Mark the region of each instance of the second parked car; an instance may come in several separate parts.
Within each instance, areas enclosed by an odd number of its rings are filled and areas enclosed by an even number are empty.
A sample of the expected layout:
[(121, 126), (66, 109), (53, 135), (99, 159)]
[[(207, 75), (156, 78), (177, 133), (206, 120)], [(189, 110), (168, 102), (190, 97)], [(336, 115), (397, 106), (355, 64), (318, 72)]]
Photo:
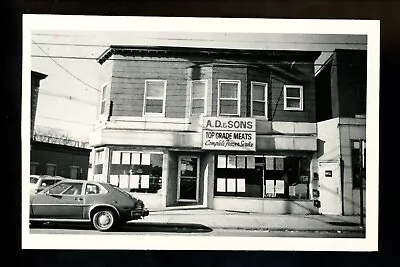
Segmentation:
[(47, 187), (52, 185), (60, 181), (65, 178), (58, 176), (38, 175), (30, 175), (30, 192), (33, 193), (37, 193), (41, 191)]

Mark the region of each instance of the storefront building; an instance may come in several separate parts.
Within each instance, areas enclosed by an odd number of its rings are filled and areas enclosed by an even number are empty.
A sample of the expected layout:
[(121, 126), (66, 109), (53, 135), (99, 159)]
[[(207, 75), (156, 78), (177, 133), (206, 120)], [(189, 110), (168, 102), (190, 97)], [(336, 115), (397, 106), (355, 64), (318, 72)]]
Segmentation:
[(320, 52), (240, 50), (197, 48), (111, 46), (97, 59), (102, 66), (102, 91), (98, 123), (89, 143), (93, 148), (90, 161), (89, 179), (112, 183), (139, 196), (151, 210), (158, 210), (185, 207), (206, 207), (214, 209), (277, 214), (300, 214), (319, 213), (319, 208), (314, 206), (314, 196), (318, 196), (317, 163), (317, 131), (314, 74), (314, 63)]

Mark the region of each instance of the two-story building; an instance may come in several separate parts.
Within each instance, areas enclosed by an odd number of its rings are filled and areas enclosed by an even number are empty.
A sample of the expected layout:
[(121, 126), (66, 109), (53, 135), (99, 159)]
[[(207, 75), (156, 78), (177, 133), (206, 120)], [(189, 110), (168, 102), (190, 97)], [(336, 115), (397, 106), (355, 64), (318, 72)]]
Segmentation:
[(138, 195), (150, 209), (165, 209), (185, 206), (206, 207), (214, 209), (281, 214), (304, 214), (320, 212), (313, 204), (313, 192), (319, 188), (315, 178), (317, 143), (317, 124), (314, 73), (314, 63), (321, 52), (301, 51), (283, 51), (174, 47), (114, 46), (108, 48), (97, 60), (102, 66), (101, 74), (102, 88), (99, 119), (89, 144), (93, 147), (90, 163), (89, 179), (111, 183)]
[[(316, 88), (318, 132), (318, 154), (319, 186), (321, 206), (320, 211), (325, 214), (350, 215), (360, 214), (360, 207), (362, 202), (364, 210), (366, 205), (365, 190), (366, 183), (365, 178), (366, 140), (366, 114), (367, 56), (367, 50), (352, 50), (336, 49), (316, 74)], [(363, 195), (360, 196), (361, 181), (363, 181)]]

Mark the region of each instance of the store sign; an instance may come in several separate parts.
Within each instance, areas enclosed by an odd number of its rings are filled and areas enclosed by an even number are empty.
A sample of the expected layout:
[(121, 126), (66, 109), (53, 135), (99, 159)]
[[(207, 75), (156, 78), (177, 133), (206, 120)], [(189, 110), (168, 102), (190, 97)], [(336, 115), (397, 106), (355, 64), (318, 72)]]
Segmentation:
[(244, 151), (255, 151), (256, 145), (256, 141), (255, 118), (239, 118), (217, 117), (205, 117), (203, 124), (203, 135), (202, 148), (208, 150), (221, 150)]

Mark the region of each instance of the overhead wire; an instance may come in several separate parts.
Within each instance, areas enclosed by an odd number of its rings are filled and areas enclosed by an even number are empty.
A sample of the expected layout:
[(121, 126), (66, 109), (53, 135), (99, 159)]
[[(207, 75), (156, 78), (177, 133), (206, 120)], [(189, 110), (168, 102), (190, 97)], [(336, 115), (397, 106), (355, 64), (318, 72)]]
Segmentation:
[(89, 84), (82, 80), (67, 69), (56, 61), (56, 60), (53, 59), (56, 58), (50, 55), (38, 44), (34, 41), (31, 41), (35, 44), (36, 44), (39, 49), (46, 55), (45, 57), (49, 58), (57, 65), (73, 77), (82, 83), (91, 88), (97, 91), (101, 91), (100, 90)]

